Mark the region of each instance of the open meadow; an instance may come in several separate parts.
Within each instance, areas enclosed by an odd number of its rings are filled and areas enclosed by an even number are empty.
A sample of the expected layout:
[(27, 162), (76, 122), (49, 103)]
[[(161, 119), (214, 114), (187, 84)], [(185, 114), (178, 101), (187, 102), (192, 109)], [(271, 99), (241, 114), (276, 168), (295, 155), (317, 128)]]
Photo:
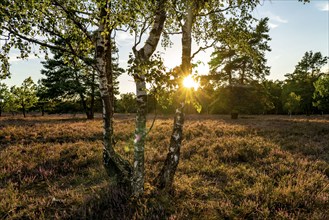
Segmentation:
[[(187, 117), (184, 128), (184, 138), (182, 145), (181, 158), (175, 178), (175, 190), (170, 200), (151, 197), (152, 188), (150, 182), (155, 178), (165, 159), (172, 129), (172, 118), (163, 116), (157, 119), (153, 128), (147, 137), (145, 153), (146, 169), (145, 199), (138, 204), (140, 210), (157, 206), (156, 210), (163, 209), (169, 219), (329, 219), (329, 116), (246, 116), (234, 121), (227, 116), (210, 116), (194, 115)], [(102, 121), (100, 117), (93, 120), (86, 120), (81, 116), (62, 116), (26, 117), (0, 117), (0, 219), (81, 219), (85, 218), (96, 219), (119, 219), (119, 212), (130, 212), (119, 205), (121, 200), (111, 193), (107, 176), (102, 164)], [(134, 116), (115, 115), (115, 124), (116, 150), (131, 161), (133, 160), (133, 148)], [(135, 213), (132, 218), (144, 218)], [(152, 121), (151, 116), (148, 121), (148, 127)]]

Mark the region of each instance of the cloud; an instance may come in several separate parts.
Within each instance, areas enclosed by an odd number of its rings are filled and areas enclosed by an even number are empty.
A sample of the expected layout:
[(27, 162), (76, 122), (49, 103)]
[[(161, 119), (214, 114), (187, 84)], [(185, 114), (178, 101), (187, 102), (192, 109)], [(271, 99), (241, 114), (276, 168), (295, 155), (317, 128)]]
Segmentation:
[(283, 24), (288, 23), (288, 20), (282, 18), (278, 15), (272, 14), (274, 13), (269, 12), (268, 16), (272, 22), (273, 21), (280, 23), (285, 23)]
[(288, 23), (288, 20), (283, 18), (280, 16), (269, 11), (264, 11), (266, 12), (262, 12), (261, 15), (263, 17), (268, 17), (270, 20), (269, 24), (268, 24), (271, 29), (275, 29), (275, 28), (279, 27), (280, 24), (284, 24)]
[(269, 22), (268, 24), (271, 29), (274, 29), (278, 27), (280, 25), (274, 24)]
[(319, 3), (321, 4), (317, 4), (318, 9), (322, 11), (329, 11), (329, 3)]
[(271, 21), (281, 23), (288, 23), (288, 20), (285, 19), (281, 17), (280, 16), (273, 13), (269, 11), (265, 11), (267, 12), (262, 13), (262, 16), (268, 17)]
[(277, 15), (274, 15), (269, 17), (271, 21), (272, 20), (280, 23), (288, 23), (288, 20), (286, 20)]
[(117, 33), (116, 38), (116, 39), (119, 44), (122, 43), (129, 43), (133, 42), (134, 37), (129, 33), (127, 32), (121, 32), (121, 31)]

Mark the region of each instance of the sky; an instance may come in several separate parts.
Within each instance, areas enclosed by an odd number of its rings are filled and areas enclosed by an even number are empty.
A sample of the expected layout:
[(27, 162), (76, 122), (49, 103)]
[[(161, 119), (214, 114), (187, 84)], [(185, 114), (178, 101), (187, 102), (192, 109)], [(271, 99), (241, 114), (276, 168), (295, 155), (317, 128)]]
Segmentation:
[[(295, 0), (265, 0), (263, 4), (258, 6), (252, 14), (258, 18), (269, 17), (270, 36), (272, 39), (269, 43), (272, 50), (266, 54), (267, 63), (271, 68), (270, 75), (266, 78), (274, 80), (284, 80), (284, 74), (293, 72), (296, 65), (307, 51), (320, 52), (325, 56), (329, 56), (329, 0), (311, 0), (311, 3), (304, 4)], [(32, 56), (27, 60), (19, 60), (15, 57), (18, 55), (12, 52), (10, 61), (12, 74), (10, 79), (3, 80), (9, 86), (20, 85), (24, 79), (30, 76), (36, 82), (43, 76), (39, 73), (42, 68), (42, 59)], [(180, 64), (181, 54), (180, 36), (172, 37), (173, 45), (169, 48), (165, 49), (159, 46), (158, 49), (164, 59), (164, 63), (168, 68), (172, 68)], [(119, 52), (119, 65), (124, 68), (126, 67), (129, 54), (131, 50), (133, 39), (129, 34), (123, 33), (118, 33), (117, 37), (117, 41)], [(120, 93), (135, 92), (135, 85), (132, 78), (126, 74), (119, 77), (119, 87)], [(211, 50), (208, 51), (199, 53), (193, 61), (200, 61), (203, 63), (198, 68), (198, 73), (205, 74), (209, 71), (207, 63), (210, 59)], [(194, 44), (192, 50), (196, 51), (199, 47)], [(329, 70), (329, 63), (322, 69)]]

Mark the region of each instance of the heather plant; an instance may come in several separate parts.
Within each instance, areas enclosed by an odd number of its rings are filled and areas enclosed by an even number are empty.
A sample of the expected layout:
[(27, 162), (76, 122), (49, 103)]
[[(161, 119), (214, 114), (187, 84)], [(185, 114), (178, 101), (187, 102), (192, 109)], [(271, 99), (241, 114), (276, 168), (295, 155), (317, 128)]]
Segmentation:
[[(157, 175), (165, 159), (166, 146), (171, 142), (168, 137), (171, 132), (171, 119), (164, 117), (159, 118), (147, 137), (147, 144), (145, 150), (145, 158), (149, 161), (145, 168), (146, 179), (144, 196), (137, 200), (128, 201), (124, 192), (109, 188), (107, 174), (103, 168), (100, 156), (102, 143), (99, 139), (102, 135), (101, 120), (97, 117), (94, 121), (86, 120), (82, 115), (78, 117), (66, 116), (53, 116), (20, 118), (4, 117), (0, 119), (0, 218), (13, 219), (59, 219), (68, 218), (72, 219), (101, 218), (141, 219), (145, 218), (198, 219), (327, 219), (329, 215), (328, 210), (329, 161), (327, 143), (329, 131), (328, 127), (329, 117), (273, 116), (243, 117), (233, 121), (227, 116), (187, 116), (185, 124), (185, 136), (181, 153), (181, 162), (178, 167), (174, 184), (175, 191), (170, 196), (155, 192), (151, 182)], [(133, 142), (131, 135), (134, 131), (134, 116), (119, 116), (113, 121), (118, 128), (115, 133), (116, 150), (131, 162), (133, 161)], [(152, 120), (147, 120), (148, 127)]]

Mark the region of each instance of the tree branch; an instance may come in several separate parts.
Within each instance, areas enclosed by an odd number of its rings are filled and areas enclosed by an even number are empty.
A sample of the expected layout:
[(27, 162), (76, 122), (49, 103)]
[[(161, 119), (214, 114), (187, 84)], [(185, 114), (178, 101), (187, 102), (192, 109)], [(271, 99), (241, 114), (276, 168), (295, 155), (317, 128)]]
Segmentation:
[(93, 39), (89, 32), (88, 31), (83, 25), (83, 24), (76, 20), (76, 18), (74, 16), (74, 11), (71, 11), (66, 8), (56, 0), (53, 0), (55, 4), (54, 5), (59, 7), (65, 12), (68, 17), (76, 26), (78, 28), (85, 34), (90, 41), (94, 40)]
[(224, 12), (230, 9), (234, 9), (240, 7), (237, 5), (229, 5), (228, 7), (221, 9), (214, 9), (207, 12), (209, 13), (202, 13), (196, 14), (196, 17), (202, 17), (207, 16), (212, 14)]
[(2, 28), (9, 32), (9, 33), (22, 39), (31, 43), (37, 44), (41, 46), (56, 50), (58, 50), (64, 52), (70, 52), (67, 49), (62, 47), (47, 43), (48, 42), (41, 41), (34, 38), (31, 38), (21, 34), (17, 31), (13, 29), (8, 28), (4, 26)]
[(13, 29), (8, 28), (6, 27), (2, 27), (11, 34), (20, 38), (28, 42), (32, 43), (51, 49), (60, 51), (66, 53), (70, 54), (78, 58), (83, 61), (86, 65), (90, 66), (97, 71), (98, 71), (98, 68), (90, 62), (90, 58), (82, 56), (81, 54), (74, 50), (74, 49), (70, 43), (65, 38), (61, 38), (66, 42), (69, 47), (69, 49), (65, 48), (66, 47), (57, 46), (53, 44), (49, 44), (48, 42), (41, 41), (34, 38), (28, 37), (19, 33), (19, 32)]
[(195, 52), (193, 53), (190, 60), (191, 60), (201, 51), (203, 51), (213, 46), (214, 46), (217, 41), (215, 40), (209, 45), (207, 45), (203, 47), (199, 47), (199, 49)]
[[(142, 39), (143, 34), (145, 33), (147, 29), (151, 26), (151, 23), (147, 21), (151, 18), (146, 18), (144, 22), (143, 23), (139, 36), (138, 35), (136, 30), (135, 33), (135, 40), (133, 48), (133, 51), (136, 51), (137, 46), (139, 45)], [(137, 39), (138, 37), (138, 41)]]
[(217, 10), (215, 9), (211, 10), (206, 13), (202, 13), (196, 14), (196, 17), (208, 16), (212, 14), (224, 12), (230, 9), (234, 9), (239, 7), (237, 5), (231, 6), (233, 5), (229, 5), (229, 6), (223, 9), (217, 9)]
[(139, 53), (143, 53), (138, 56), (144, 59), (148, 59), (152, 55), (155, 50), (161, 35), (166, 18), (166, 14), (165, 7), (166, 0), (158, 0), (158, 5), (156, 10), (155, 15), (154, 21), (151, 28), (150, 33), (144, 45), (138, 52)]

